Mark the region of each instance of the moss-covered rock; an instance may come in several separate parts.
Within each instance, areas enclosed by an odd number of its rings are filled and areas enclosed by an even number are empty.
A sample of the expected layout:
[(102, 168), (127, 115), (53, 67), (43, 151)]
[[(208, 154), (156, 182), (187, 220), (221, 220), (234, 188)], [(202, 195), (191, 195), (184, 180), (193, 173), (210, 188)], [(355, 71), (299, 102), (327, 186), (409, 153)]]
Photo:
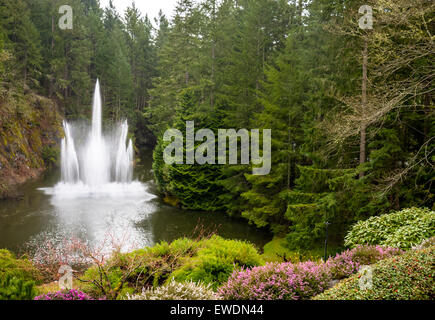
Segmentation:
[(36, 178), (46, 167), (51, 166), (56, 162), (58, 157), (57, 146), (62, 131), (61, 126), (61, 119), (54, 101), (29, 92), (25, 94), (11, 89), (0, 88), (0, 199), (6, 197), (13, 197), (17, 195), (16, 186), (32, 178)]

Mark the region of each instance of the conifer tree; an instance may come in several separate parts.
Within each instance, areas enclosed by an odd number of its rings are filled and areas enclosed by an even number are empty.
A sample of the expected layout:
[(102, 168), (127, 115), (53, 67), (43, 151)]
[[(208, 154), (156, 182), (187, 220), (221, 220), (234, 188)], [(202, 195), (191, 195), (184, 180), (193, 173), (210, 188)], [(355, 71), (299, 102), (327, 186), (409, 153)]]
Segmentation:
[(29, 9), (25, 1), (21, 0), (15, 1), (2, 0), (0, 3), (0, 23), (8, 40), (5, 44), (7, 49), (14, 55), (14, 68), (18, 71), (16, 74), (25, 86), (30, 84), (34, 87), (39, 85), (40, 73), (42, 58), (39, 37), (39, 33), (32, 21), (31, 21)]

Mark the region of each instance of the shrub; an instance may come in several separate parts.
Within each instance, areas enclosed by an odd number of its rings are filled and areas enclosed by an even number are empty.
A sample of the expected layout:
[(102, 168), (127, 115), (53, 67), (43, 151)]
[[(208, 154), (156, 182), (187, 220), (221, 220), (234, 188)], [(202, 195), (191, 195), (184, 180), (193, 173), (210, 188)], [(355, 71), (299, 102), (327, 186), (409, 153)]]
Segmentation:
[(263, 264), (259, 254), (252, 245), (242, 241), (226, 240), (217, 236), (212, 237), (197, 241), (184, 238), (176, 240), (171, 243), (162, 242), (153, 247), (139, 250), (126, 254), (117, 253), (108, 261), (104, 264), (94, 266), (87, 270), (82, 279), (88, 283), (81, 287), (94, 296), (106, 296), (110, 299), (115, 299), (121, 295), (139, 293), (142, 288), (157, 287), (163, 284), (172, 278), (179, 282), (191, 281), (196, 282), (202, 281), (206, 284), (211, 284), (214, 288), (227, 280), (234, 268), (248, 267)]
[(35, 297), (34, 300), (94, 300), (89, 296), (81, 291), (75, 290), (76, 289), (72, 289), (68, 290), (63, 290), (49, 293)]
[(222, 286), (218, 292), (224, 299), (233, 300), (292, 300), (307, 299), (316, 294), (325, 291), (329, 281), (329, 276), (327, 271), (323, 265), (309, 261), (297, 264), (287, 263), (268, 263), (264, 266), (238, 271), (234, 271), (227, 283)]
[(60, 156), (59, 148), (51, 146), (44, 146), (42, 150), (42, 152), (41, 156), (46, 166), (50, 168), (54, 167), (58, 163)]
[(206, 285), (201, 283), (187, 282), (182, 283), (176, 282), (173, 278), (171, 281), (160, 287), (143, 290), (141, 294), (135, 295), (131, 295), (127, 294), (127, 300), (218, 300), (219, 296), (212, 290), (210, 284)]
[(217, 236), (213, 237), (205, 241), (202, 247), (198, 251), (196, 255), (190, 258), (179, 268), (173, 272), (172, 276), (179, 282), (188, 281), (192, 281), (197, 282), (202, 281), (207, 284), (212, 284), (214, 289), (220, 284), (224, 283), (235, 269), (257, 266), (264, 263), (254, 246), (246, 242), (234, 240), (227, 240)]
[(341, 279), (346, 278), (357, 272), (362, 265), (369, 265), (392, 256), (402, 254), (402, 250), (395, 248), (376, 246), (357, 246), (356, 248), (342, 252), (334, 257), (329, 258), (325, 264), (329, 271), (332, 279)]
[(315, 297), (316, 300), (433, 300), (435, 297), (435, 287), (433, 279), (435, 275), (434, 261), (435, 245), (431, 247), (419, 250), (412, 250), (400, 256), (395, 256), (372, 265), (372, 287), (364, 290), (360, 289), (359, 282), (360, 274), (356, 274), (342, 281), (334, 287)]
[(38, 283), (41, 281), (41, 276), (38, 270), (34, 266), (31, 261), (25, 258), (21, 259), (17, 259), (14, 254), (9, 251), (5, 249), (0, 249), (0, 279), (12, 278), (14, 277), (21, 280), (26, 281), (32, 280)]
[(72, 267), (77, 272), (83, 272), (95, 262), (95, 260), (105, 255), (101, 253), (102, 247), (95, 250), (85, 241), (71, 234), (60, 240), (56, 235), (52, 234), (53, 235), (45, 235), (41, 237), (40, 241), (34, 241), (26, 243), (25, 250), (31, 258), (33, 264), (39, 271), (45, 284), (48, 283), (59, 280), (60, 275), (59, 270), (62, 266), (67, 265)]
[(348, 233), (345, 238), (345, 246), (354, 247), (360, 244), (383, 245), (406, 249), (421, 243), (422, 240), (435, 236), (435, 212), (428, 209), (413, 208), (409, 208), (403, 210), (370, 218), (364, 221), (357, 222)]
[(0, 300), (31, 300), (36, 294), (34, 287), (34, 281), (18, 279), (9, 275), (4, 278), (0, 278)]

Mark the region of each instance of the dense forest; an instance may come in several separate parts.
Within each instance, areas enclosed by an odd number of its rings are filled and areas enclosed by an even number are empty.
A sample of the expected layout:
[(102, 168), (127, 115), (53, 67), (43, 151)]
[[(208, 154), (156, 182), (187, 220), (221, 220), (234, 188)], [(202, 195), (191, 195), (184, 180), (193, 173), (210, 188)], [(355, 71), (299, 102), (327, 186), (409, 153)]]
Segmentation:
[[(435, 113), (433, 96), (434, 60), (435, 3), (430, 0), (220, 0), (179, 0), (172, 17), (166, 17), (161, 13), (154, 24), (133, 5), (121, 17), (112, 5), (103, 9), (97, 0), (69, 0), (74, 14), (73, 30), (62, 30), (58, 27), (60, 0), (0, 0), (0, 131), (11, 136), (17, 136), (8, 119), (24, 119), (30, 127), (41, 118), (60, 127), (60, 118), (55, 114), (49, 119), (41, 104), (53, 104), (65, 119), (90, 118), (93, 83), (100, 78), (106, 123), (128, 118), (137, 153), (154, 146), (154, 176), (160, 191), (167, 201), (183, 208), (241, 217), (260, 228), (265, 228), (286, 239), (289, 248), (308, 248), (316, 246), (324, 239), (326, 222), (334, 242), (340, 243), (351, 224), (368, 217), (411, 206), (434, 208)], [(168, 165), (163, 162), (163, 132), (169, 128), (185, 129), (186, 121), (195, 121), (195, 127), (216, 130), (223, 128), (266, 128), (272, 130), (272, 163), (270, 175), (252, 176), (252, 165)], [(56, 161), (54, 132), (38, 146), (45, 162)], [(357, 24), (362, 15), (358, 10), (363, 3), (373, 7), (373, 29), (360, 29)], [(12, 145), (2, 136), (0, 148), (7, 151)], [(7, 156), (1, 157), (1, 167), (6, 165)], [(32, 161), (29, 166), (41, 166), (40, 161)], [(26, 150), (18, 143), (17, 150)]]

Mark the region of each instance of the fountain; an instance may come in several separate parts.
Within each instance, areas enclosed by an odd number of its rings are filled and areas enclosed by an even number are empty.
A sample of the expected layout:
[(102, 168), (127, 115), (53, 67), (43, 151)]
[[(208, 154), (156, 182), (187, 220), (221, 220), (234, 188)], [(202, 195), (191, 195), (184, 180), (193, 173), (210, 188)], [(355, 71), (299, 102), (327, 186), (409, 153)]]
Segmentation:
[(86, 195), (99, 195), (124, 196), (128, 193), (137, 195), (145, 192), (144, 186), (137, 181), (133, 181), (133, 145), (132, 140), (128, 138), (128, 124), (126, 120), (120, 123), (116, 127), (104, 133), (102, 125), (102, 104), (99, 81), (96, 82), (92, 108), (92, 121), (90, 127), (64, 121), (63, 125), (65, 136), (61, 142), (61, 181), (53, 188), (44, 189), (45, 193), (70, 197)]
[(133, 142), (128, 137), (128, 121), (123, 121), (113, 126), (103, 127), (102, 116), (102, 102), (99, 83), (97, 79), (93, 99), (91, 123), (80, 121), (64, 121), (63, 126), (65, 135), (61, 142), (61, 180), (52, 187), (38, 188), (49, 196), (50, 205), (43, 215), (47, 212), (54, 222), (46, 226), (46, 231), (39, 236), (44, 239), (48, 234), (59, 240), (55, 247), (62, 248), (64, 242), (73, 237), (85, 240), (104, 251), (110, 253), (113, 249), (110, 244), (112, 240), (119, 244), (121, 249), (129, 252), (131, 246), (138, 248), (148, 246), (152, 244), (153, 235), (148, 231), (141, 230), (137, 225), (148, 218), (155, 210), (154, 205), (151, 201), (156, 196), (148, 191), (149, 185), (133, 179)]
[[(97, 79), (93, 100), (92, 125), (86, 139), (82, 145), (75, 145), (75, 140), (72, 135), (69, 122), (64, 121), (65, 138), (62, 140), (61, 151), (61, 161), (62, 183), (69, 184), (75, 184), (79, 183), (93, 188), (103, 186), (111, 182), (128, 183), (132, 182), (133, 162), (133, 150), (131, 138), (127, 145), (128, 124), (125, 120), (116, 131), (120, 132), (117, 143), (110, 143), (109, 139), (104, 138), (102, 128), (102, 106), (99, 82)], [(115, 161), (112, 161), (110, 154), (115, 151), (116, 153)], [(76, 152), (76, 146), (79, 153)]]

